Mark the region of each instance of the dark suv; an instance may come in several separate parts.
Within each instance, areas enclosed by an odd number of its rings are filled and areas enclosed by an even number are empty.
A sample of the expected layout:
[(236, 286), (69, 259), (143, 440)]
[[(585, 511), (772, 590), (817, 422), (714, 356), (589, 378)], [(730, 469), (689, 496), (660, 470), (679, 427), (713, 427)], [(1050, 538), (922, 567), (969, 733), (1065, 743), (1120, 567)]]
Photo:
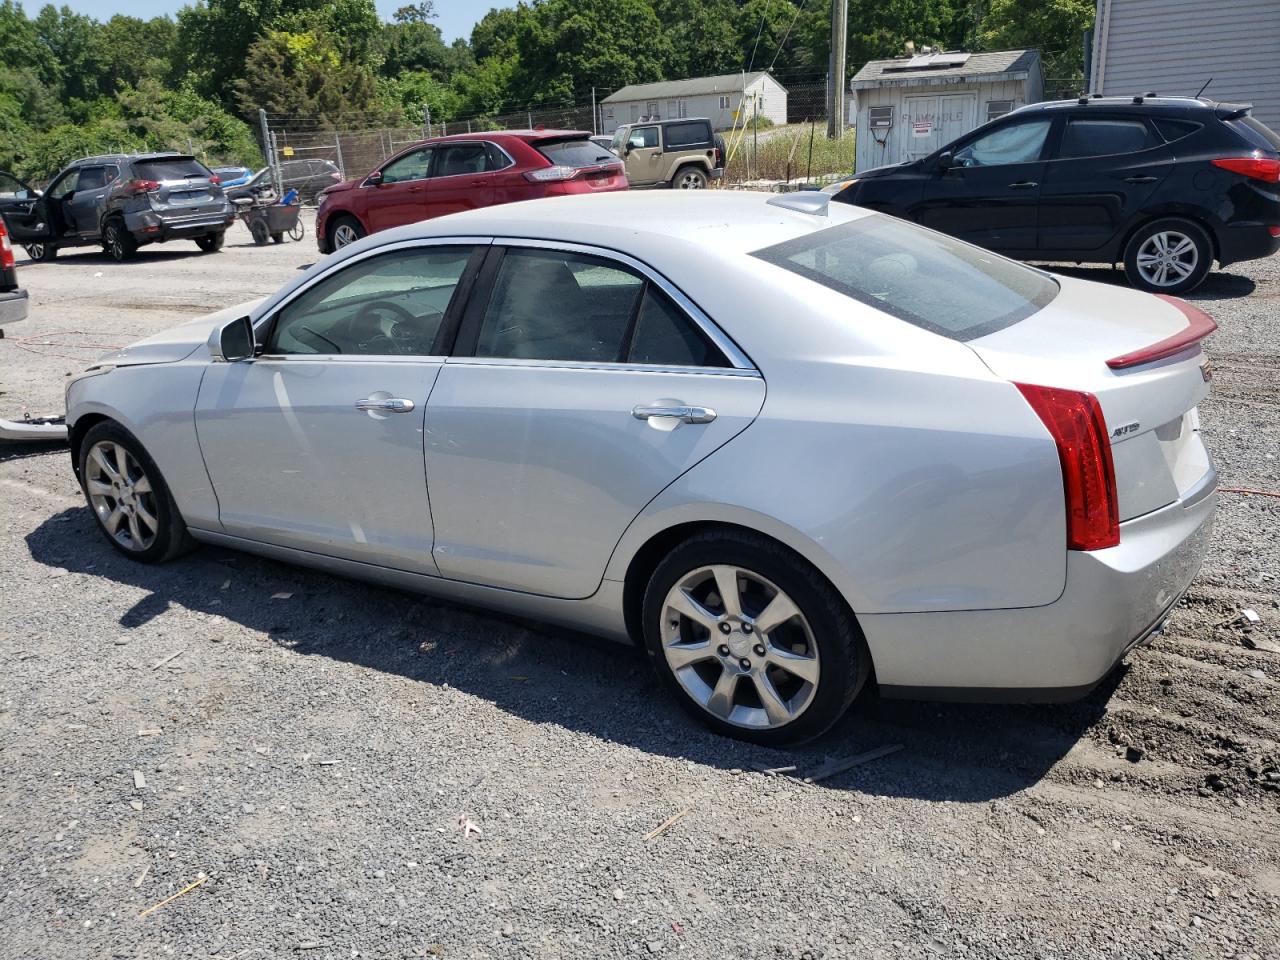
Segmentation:
[(34, 260), (52, 260), (61, 247), (100, 245), (119, 262), (131, 258), (140, 245), (178, 239), (194, 240), (203, 252), (217, 251), (222, 245), (225, 230), (234, 220), (234, 211), (220, 187), (218, 178), (192, 156), (167, 153), (99, 156), (77, 160), (60, 172), (42, 194), (14, 176), (0, 171), (0, 209), (13, 241), (23, 244)]
[(983, 126), (924, 158), (858, 173), (837, 188), (834, 199), (895, 214), (1018, 259), (1123, 264), (1128, 281), (1137, 288), (1164, 293), (1182, 293), (1199, 285), (1216, 259), (1222, 265), (1269, 256), (1280, 249), (1280, 136), (1250, 115), (1251, 107), (1190, 98), (1146, 96), (1093, 98), (1028, 105)]

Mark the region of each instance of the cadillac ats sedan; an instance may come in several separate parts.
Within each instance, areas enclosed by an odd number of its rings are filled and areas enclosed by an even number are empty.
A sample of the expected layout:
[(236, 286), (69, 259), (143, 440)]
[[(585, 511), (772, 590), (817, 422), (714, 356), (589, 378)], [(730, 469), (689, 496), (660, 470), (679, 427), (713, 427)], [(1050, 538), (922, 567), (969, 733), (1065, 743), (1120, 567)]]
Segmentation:
[(336, 251), (269, 298), (193, 321), (109, 356), (70, 383), (67, 396), (73, 466), (105, 537), (129, 559), (167, 561), (201, 541), (641, 644), (677, 700), (716, 731), (765, 744), (810, 739), (833, 725), (870, 679), (888, 696), (1061, 702), (1087, 693), (1129, 650), (1156, 632), (1201, 565), (1216, 503), (1216, 476), (1200, 434), (1197, 407), (1210, 387), (1201, 341), (1216, 325), (1180, 300), (1052, 275), (898, 219), (805, 194), (778, 197), (718, 190), (697, 196), (617, 193), (538, 200), (461, 213), (378, 233)]

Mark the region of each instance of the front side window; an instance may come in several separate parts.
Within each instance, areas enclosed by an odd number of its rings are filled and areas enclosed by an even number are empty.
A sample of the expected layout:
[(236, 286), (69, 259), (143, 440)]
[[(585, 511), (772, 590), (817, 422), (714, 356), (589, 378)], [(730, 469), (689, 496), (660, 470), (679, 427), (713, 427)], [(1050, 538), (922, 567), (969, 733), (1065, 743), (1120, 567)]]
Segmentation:
[(488, 151), (483, 143), (451, 145), (437, 148), (436, 152), (434, 177), (443, 177), (480, 174), (490, 170)]
[(633, 148), (654, 148), (658, 146), (659, 136), (657, 127), (642, 127), (631, 130), (628, 140), (628, 145)]
[(724, 359), (689, 318), (679, 311), (662, 292), (641, 275), (616, 262), (588, 255), (549, 250), (511, 249), (506, 252), (480, 327), (475, 352), (480, 357), (577, 362), (658, 364), (663, 365), (727, 366)]
[(323, 279), (282, 308), (276, 316), (265, 352), (270, 354), (301, 355), (378, 356), (398, 355), (430, 356), (445, 313), (473, 252), (472, 247), (434, 247), (394, 251), (354, 263)]
[(1058, 152), (1059, 159), (1107, 156), (1138, 152), (1157, 145), (1159, 141), (1143, 121), (1121, 119), (1073, 118), (1068, 121)]
[(872, 215), (755, 252), (757, 257), (913, 325), (951, 339), (967, 341), (1013, 325), (1039, 311), (1056, 297), (1059, 287), (1048, 275), (979, 248), (894, 218)]
[(90, 166), (81, 169), (77, 191), (82, 192), (101, 189), (115, 179), (115, 168), (104, 166)]
[(77, 190), (80, 172), (79, 168), (70, 171), (66, 174), (51, 187), (49, 191), (49, 196), (54, 199), (62, 199)]
[(1012, 123), (978, 138), (956, 152), (953, 157), (953, 165), (960, 167), (994, 166), (1033, 162), (1039, 159), (1051, 125), (1050, 119), (1020, 123)]
[(432, 148), (421, 148), (404, 155), (390, 162), (382, 170), (382, 182), (387, 184), (422, 180), (428, 177), (432, 152)]

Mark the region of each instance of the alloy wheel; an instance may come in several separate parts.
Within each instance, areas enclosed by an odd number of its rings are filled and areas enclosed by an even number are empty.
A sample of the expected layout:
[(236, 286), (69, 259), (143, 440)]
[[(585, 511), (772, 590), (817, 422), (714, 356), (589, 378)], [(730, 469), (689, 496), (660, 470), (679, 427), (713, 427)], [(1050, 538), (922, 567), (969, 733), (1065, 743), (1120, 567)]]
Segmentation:
[(693, 172), (687, 172), (680, 177), (678, 185), (680, 189), (704, 189), (704, 179), (700, 174)]
[(1187, 235), (1177, 231), (1168, 230), (1155, 233), (1143, 242), (1136, 254), (1136, 267), (1143, 280), (1155, 287), (1165, 287), (1177, 284), (1193, 274), (1198, 265), (1199, 255), (1195, 242)]
[(125, 257), (124, 250), (124, 242), (119, 229), (115, 224), (109, 224), (106, 229), (106, 244), (108, 251), (112, 257), (118, 261), (122, 261)]
[(44, 259), (45, 253), (45, 245), (38, 243), (25, 245), (24, 248), (30, 259), (34, 261), (40, 261)]
[(726, 723), (749, 729), (775, 729), (796, 720), (811, 704), (818, 689), (820, 670), (818, 649), (808, 620), (787, 594), (769, 580), (749, 570), (731, 565), (714, 565), (697, 568), (680, 579), (667, 593), (662, 613), (662, 650), (673, 675), (689, 696), (705, 710)]
[(347, 223), (342, 223), (334, 231), (334, 245), (337, 250), (360, 239), (357, 230), (351, 225)]
[(94, 444), (85, 461), (85, 484), (90, 501), (106, 531), (115, 541), (129, 551), (142, 552), (153, 544), (159, 531), (158, 509), (154, 489), (139, 461), (121, 444), (105, 440)]

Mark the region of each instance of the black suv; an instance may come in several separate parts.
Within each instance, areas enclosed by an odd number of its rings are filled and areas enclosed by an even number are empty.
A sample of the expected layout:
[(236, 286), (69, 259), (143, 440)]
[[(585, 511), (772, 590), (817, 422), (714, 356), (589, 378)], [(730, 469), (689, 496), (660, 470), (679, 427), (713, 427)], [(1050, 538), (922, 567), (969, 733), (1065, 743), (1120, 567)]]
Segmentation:
[(75, 161), (57, 175), (43, 194), (12, 175), (0, 170), (0, 209), (13, 241), (23, 244), (34, 260), (52, 260), (62, 247), (100, 245), (119, 262), (131, 258), (140, 245), (178, 239), (193, 239), (202, 251), (211, 252), (221, 248), (226, 228), (234, 221), (234, 209), (224, 195), (217, 177), (192, 156), (171, 153), (97, 156)]
[(1124, 264), (1127, 279), (1135, 288), (1177, 294), (1197, 287), (1216, 260), (1222, 265), (1269, 256), (1280, 249), (1280, 136), (1250, 115), (1251, 107), (1189, 98), (1165, 98), (1147, 95), (1123, 98), (1097, 96), (1025, 106), (978, 129), (924, 158), (858, 173), (837, 188), (833, 199), (894, 214), (1019, 259)]

